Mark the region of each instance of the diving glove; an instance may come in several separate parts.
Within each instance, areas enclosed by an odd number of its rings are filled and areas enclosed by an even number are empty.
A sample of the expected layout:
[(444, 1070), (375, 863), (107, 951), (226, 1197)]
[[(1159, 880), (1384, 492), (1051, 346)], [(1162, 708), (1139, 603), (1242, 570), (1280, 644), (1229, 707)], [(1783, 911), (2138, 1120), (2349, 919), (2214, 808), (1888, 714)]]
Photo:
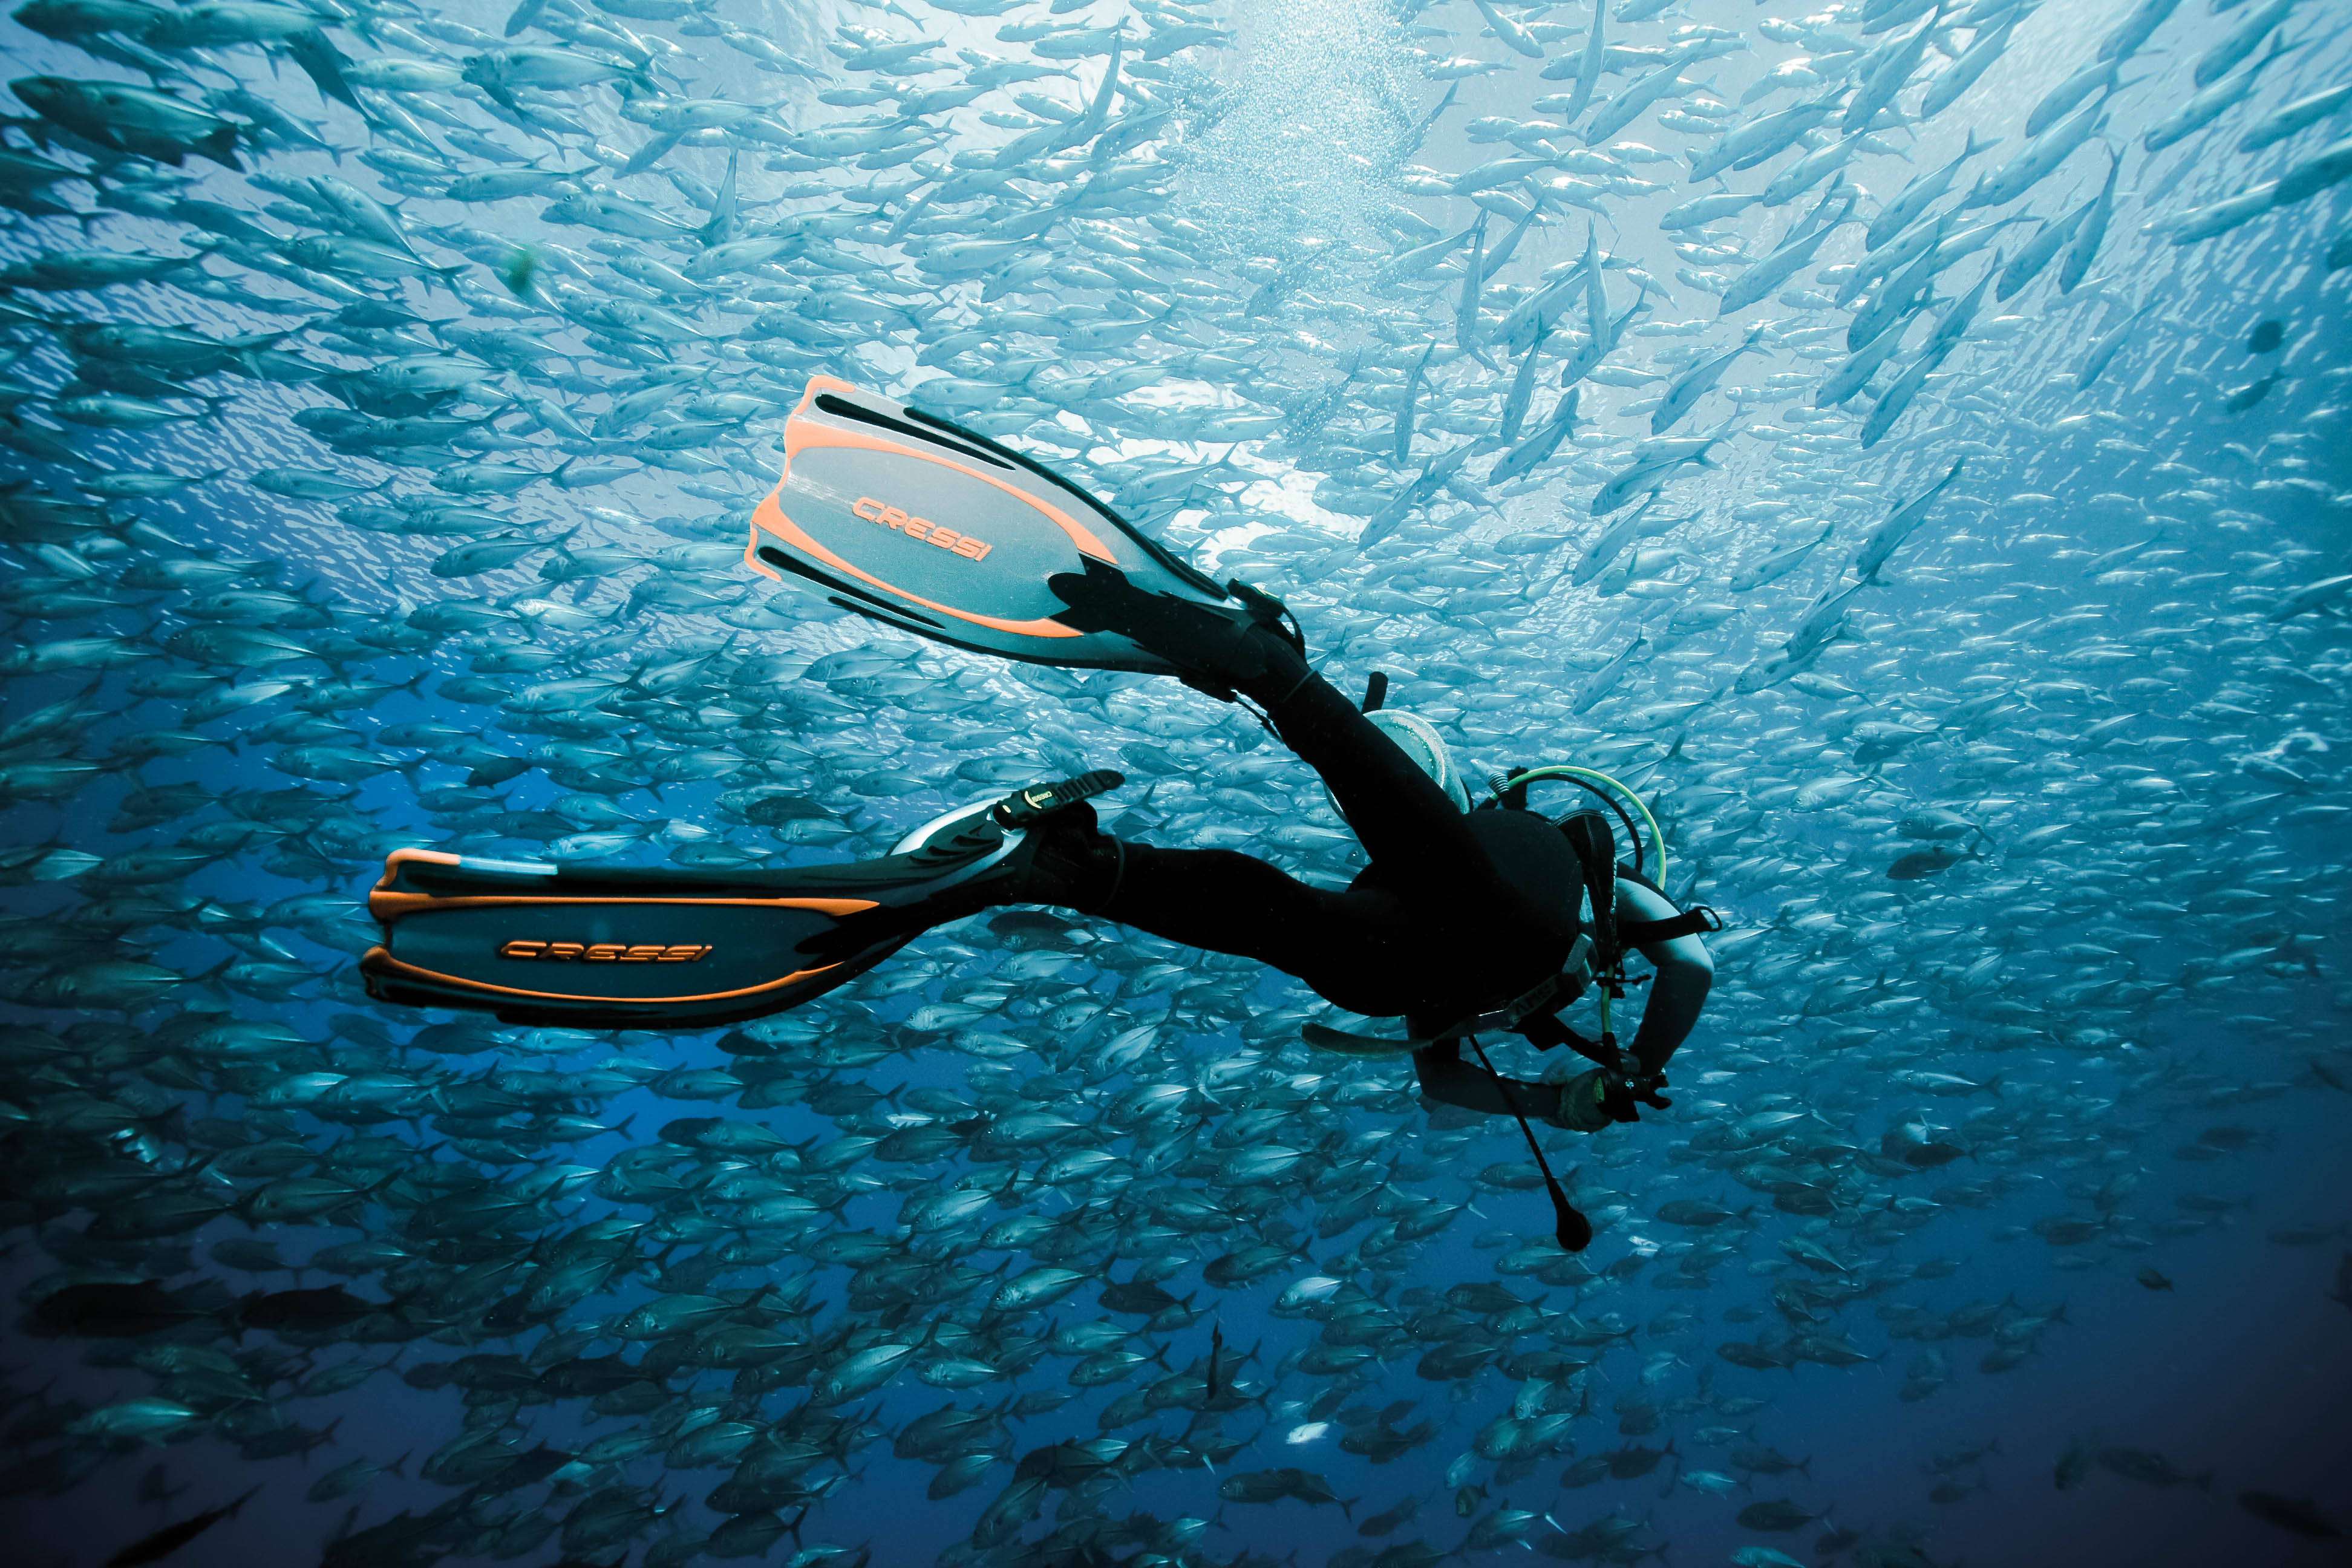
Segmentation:
[(1606, 1106), (1606, 1095), (1612, 1080), (1602, 1069), (1595, 1068), (1559, 1085), (1557, 1108), (1545, 1119), (1562, 1130), (1588, 1133), (1599, 1131), (1617, 1120)]
[(1634, 1122), (1640, 1121), (1637, 1102), (1663, 1109), (1672, 1104), (1656, 1091), (1667, 1083), (1662, 1073), (1630, 1080), (1597, 1067), (1560, 1085), (1558, 1109), (1546, 1119), (1564, 1130), (1590, 1133), (1617, 1122)]

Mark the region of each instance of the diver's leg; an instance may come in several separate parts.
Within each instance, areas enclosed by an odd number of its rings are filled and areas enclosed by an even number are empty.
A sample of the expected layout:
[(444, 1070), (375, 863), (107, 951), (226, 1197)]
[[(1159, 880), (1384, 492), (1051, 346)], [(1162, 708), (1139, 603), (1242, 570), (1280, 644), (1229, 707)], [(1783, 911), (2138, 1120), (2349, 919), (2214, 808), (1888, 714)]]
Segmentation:
[(1499, 1077), (1463, 1058), (1460, 1040), (1445, 1040), (1412, 1053), (1417, 1079), (1426, 1099), (1469, 1110), (1496, 1114), (1519, 1114), (1538, 1119), (1567, 1131), (1590, 1133), (1612, 1125), (1614, 1120), (1603, 1107), (1604, 1076), (1598, 1068), (1560, 1083)]
[(1108, 630), (1129, 637), (1176, 666), (1188, 684), (1221, 698), (1244, 693), (1263, 706), (1285, 742), (1324, 778), (1365, 850), (1389, 878), (1434, 896), (1517, 903), (1446, 794), (1396, 743), (1370, 722), (1355, 705), (1313, 672), (1304, 655), (1302, 636), (1284, 626), (1287, 612), (1272, 597), (1234, 582), (1239, 611), (1140, 590), (1116, 569), (1089, 558), (1084, 573), (1055, 574), (1048, 584), (1071, 608), (1055, 618), (1085, 631)]
[(1409, 908), (1402, 899), (1384, 891), (1321, 889), (1295, 879), (1266, 862), (1231, 851), (1164, 849), (1131, 843), (1122, 844), (1124, 864), (1118, 888), (1094, 912), (1182, 945), (1256, 959), (1303, 981), (1328, 1002), (1368, 1016), (1387, 1016), (1405, 1011), (1420, 968)]
[(1511, 1114), (1515, 1108), (1524, 1114), (1551, 1119), (1557, 1112), (1560, 1088), (1551, 1083), (1496, 1077), (1463, 1058), (1460, 1039), (1445, 1039), (1412, 1052), (1417, 1081), (1428, 1099), (1461, 1108), (1493, 1114)]
[[(1091, 801), (1081, 798), (1030, 820), (1016, 852), (985, 875), (950, 885), (909, 905), (866, 911), (842, 922), (844, 939), (870, 940), (880, 932), (902, 937), (994, 906), (1045, 903), (1115, 920), (1189, 946), (1254, 958), (1303, 979), (1324, 996), (1355, 1011), (1383, 1015), (1404, 1010), (1404, 1005), (1361, 1005), (1406, 994), (1405, 982), (1421, 973), (1431, 938), (1404, 898), (1384, 888), (1337, 890), (1312, 887), (1255, 858), (1223, 850), (1171, 850), (1124, 841), (1101, 833)], [(942, 819), (945, 832), (970, 815)], [(891, 859), (912, 862), (919, 856), (901, 854)]]
[[(1389, 1000), (1390, 980), (1419, 972), (1410, 962), (1416, 945), (1405, 900), (1385, 890), (1340, 891), (1312, 887), (1255, 858), (1223, 850), (1171, 850), (1116, 839), (1100, 832), (1090, 802), (1080, 800), (1032, 823), (1018, 856), (992, 875), (949, 889), (914, 907), (855, 915), (844, 928), (904, 935), (991, 907), (1043, 903), (1117, 921), (1184, 945), (1257, 959), (1301, 979), (1339, 1004)], [(1398, 1008), (1352, 1007), (1368, 1013), (1402, 1010)]]
[(1084, 630), (1110, 630), (1130, 638), (1178, 667), (1188, 685), (1223, 698), (1239, 691), (1262, 705), (1286, 743), (1322, 775), (1364, 848), (1389, 876), (1411, 883), (1454, 889), (1462, 897), (1500, 896), (1500, 885), (1449, 797), (1398, 745), (1368, 721), (1355, 705), (1313, 672), (1278, 601), (1234, 583), (1243, 613), (1138, 589), (1118, 571), (1089, 559), (1085, 574), (1056, 574), (1048, 584), (1071, 608), (1056, 618)]
[(1371, 723), (1355, 703), (1306, 667), (1305, 658), (1294, 654), (1267, 678), (1241, 688), (1264, 706), (1285, 743), (1321, 775), (1368, 855), (1389, 875), (1417, 882), (1440, 882), (1465, 897), (1502, 897), (1486, 858), (1451, 798), (1393, 740)]

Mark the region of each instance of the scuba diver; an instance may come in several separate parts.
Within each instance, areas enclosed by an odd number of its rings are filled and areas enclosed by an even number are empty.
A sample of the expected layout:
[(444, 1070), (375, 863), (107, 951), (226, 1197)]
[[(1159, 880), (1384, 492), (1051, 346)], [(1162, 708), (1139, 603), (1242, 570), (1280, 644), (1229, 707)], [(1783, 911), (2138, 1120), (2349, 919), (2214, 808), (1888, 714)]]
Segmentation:
[[(370, 994), (397, 1004), (486, 1009), (512, 1023), (695, 1030), (793, 1007), (864, 973), (923, 931), (997, 906), (1046, 904), (1127, 924), (1179, 944), (1261, 960), (1349, 1013), (1402, 1021), (1402, 1039), (1307, 1026), (1308, 1044), (1360, 1057), (1410, 1054), (1431, 1100), (1588, 1133), (1664, 1105), (1665, 1065), (1700, 1016), (1713, 972), (1700, 932), (1721, 928), (1710, 910), (1678, 910), (1643, 867), (1637, 795), (1601, 774), (1570, 765), (1515, 770), (1475, 810), (1439, 736), (1424, 721), (1382, 709), (1383, 676), (1355, 703), (1313, 670), (1297, 625), (1278, 600), (1236, 581), (1221, 588), (1066, 480), (988, 438), (922, 412), (817, 376), (785, 426), (783, 479), (753, 515), (746, 562), (767, 577), (808, 583), (835, 605), (938, 642), (1013, 659), (1170, 675), (1220, 700), (1244, 702), (1321, 778), (1370, 862), (1345, 889), (1318, 888), (1234, 850), (1163, 848), (1104, 835), (1090, 800), (1124, 781), (1101, 771), (943, 813), (867, 862), (748, 870), (604, 869), (395, 850), (368, 903), (385, 936), (361, 962)], [(1496, 1073), (1476, 1037), (1505, 1032), (1580, 1053), (1594, 1065), (1563, 1082), (1517, 1079)], [(1619, 865), (1610, 817), (1588, 809), (1553, 820), (1528, 807), (1529, 786), (1556, 779), (1595, 795), (1627, 831), (1634, 862)], [(1652, 963), (1651, 991), (1630, 1047), (1619, 1047), (1611, 1007), (1626, 994), (1629, 950)], [(1571, 1250), (1591, 1239), (1528, 1132)], [(1570, 1030), (1559, 1011), (1588, 991), (1601, 1003), (1599, 1039)], [(1663, 873), (1663, 837), (1650, 821), (1652, 872)]]

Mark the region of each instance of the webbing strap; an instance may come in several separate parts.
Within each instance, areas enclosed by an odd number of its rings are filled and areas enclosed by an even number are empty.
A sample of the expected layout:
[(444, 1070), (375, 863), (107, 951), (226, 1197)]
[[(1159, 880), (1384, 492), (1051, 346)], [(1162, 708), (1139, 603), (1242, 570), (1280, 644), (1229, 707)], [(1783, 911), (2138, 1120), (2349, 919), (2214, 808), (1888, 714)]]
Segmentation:
[(1618, 952), (1622, 940), (1615, 917), (1614, 878), (1615, 858), (1613, 842), (1606, 822), (1596, 813), (1579, 813), (1559, 825), (1578, 862), (1588, 891), (1591, 915), (1591, 931), (1596, 945), (1605, 956)]
[(1622, 1055), (1602, 1043), (1588, 1039), (1568, 1027), (1554, 1013), (1527, 1019), (1516, 1030), (1539, 1049), (1547, 1050), (1566, 1045), (1581, 1056), (1613, 1073), (1622, 1073), (1624, 1069)]
[(1719, 931), (1724, 929), (1724, 922), (1718, 913), (1706, 905), (1695, 905), (1675, 916), (1656, 921), (1622, 921), (1618, 923), (1617, 933), (1620, 942), (1626, 947), (1639, 947), (1690, 935)]

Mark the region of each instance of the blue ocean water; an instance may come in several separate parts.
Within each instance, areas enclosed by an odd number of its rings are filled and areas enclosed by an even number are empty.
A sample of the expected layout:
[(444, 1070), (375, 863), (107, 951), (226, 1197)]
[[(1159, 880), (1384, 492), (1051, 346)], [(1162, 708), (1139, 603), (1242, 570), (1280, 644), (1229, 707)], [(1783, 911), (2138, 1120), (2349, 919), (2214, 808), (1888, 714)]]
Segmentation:
[[(1515, 1552), (1620, 1563), (2283, 1563), (2340, 1558), (2347, 1453), (2342, 939), (2345, 438), (2343, 31), (2326, 5), (1650, 6), (1561, 6), (549, 5), (514, 14), (194, 5), (170, 20), (27, 5), (5, 35), (12, 75), (154, 84), (236, 129), (234, 171), (157, 105), (77, 111), (24, 88), (6, 181), (5, 863), (5, 1510), (26, 1563), (1285, 1563), (1390, 1567)], [(1311, 1052), (1318, 1001), (1285, 976), (1085, 921), (1059, 932), (966, 921), (785, 1020), (687, 1036), (513, 1028), (369, 1001), (352, 965), (375, 933), (361, 902), (390, 849), (717, 868), (863, 858), (950, 805), (1090, 764), (1128, 771), (1106, 825), (1151, 843), (1239, 847), (1334, 884), (1361, 862), (1315, 781), (1244, 714), (1160, 680), (1014, 668), (906, 638), (745, 574), (740, 547), (803, 383), (822, 373), (939, 409), (1051, 462), (1200, 562), (1283, 595), (1343, 687), (1381, 669), (1475, 776), (1559, 757), (1625, 777), (1666, 825), (1669, 889), (1724, 911), (1715, 998), (1671, 1070), (1675, 1108), (1590, 1139), (1540, 1132), (1600, 1239), (1562, 1256), (1516, 1126), (1426, 1107), (1405, 1068)], [(103, 347), (100, 321), (275, 342)], [(1067, 1268), (1044, 1307), (992, 1306), (1007, 1280)], [(1956, 159), (1946, 190), (1881, 237), (1877, 219)], [(746, 1219), (772, 1194), (810, 1200), (790, 1224)], [(1267, 1180), (1234, 1161), (1273, 1145), (1298, 1155)], [(180, 267), (92, 288), (135, 253)]]

